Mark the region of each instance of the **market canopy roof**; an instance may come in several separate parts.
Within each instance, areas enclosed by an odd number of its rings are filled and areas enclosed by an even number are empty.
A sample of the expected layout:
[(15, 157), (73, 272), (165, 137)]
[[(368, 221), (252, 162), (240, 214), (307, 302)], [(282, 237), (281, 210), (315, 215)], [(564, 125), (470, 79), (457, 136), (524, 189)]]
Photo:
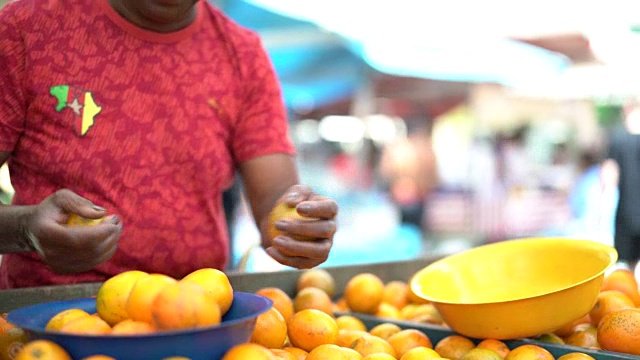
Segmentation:
[(619, 0), (586, 2), (578, 0), (555, 1), (541, 0), (527, 4), (505, 0), (489, 0), (481, 2), (458, 0), (438, 3), (408, 0), (398, 0), (394, 2), (355, 0), (292, 1), (272, 0), (245, 0), (241, 1), (220, 1), (219, 7), (239, 23), (258, 32), (261, 36), (282, 82), (287, 105), (291, 107), (320, 106), (351, 96), (367, 78), (372, 70), (388, 75), (462, 82), (491, 82), (517, 87), (524, 85), (541, 84), (556, 78), (571, 66), (571, 60), (561, 53), (536, 46), (535, 42), (519, 41), (547, 34), (563, 34), (596, 31), (591, 24), (634, 23), (639, 4), (631, 0)]

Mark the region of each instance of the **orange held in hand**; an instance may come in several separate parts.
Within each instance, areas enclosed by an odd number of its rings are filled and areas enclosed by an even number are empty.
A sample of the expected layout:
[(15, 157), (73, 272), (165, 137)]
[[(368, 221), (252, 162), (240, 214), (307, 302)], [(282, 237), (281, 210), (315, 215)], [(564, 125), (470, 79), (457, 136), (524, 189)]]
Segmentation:
[[(288, 235), (277, 229), (275, 224), (280, 220), (286, 219), (301, 220), (310, 221), (314, 221), (317, 219), (303, 216), (298, 213), (296, 207), (289, 207), (285, 202), (281, 202), (274, 207), (270, 213), (268, 219), (267, 228), (268, 236), (272, 239), (279, 235)], [(304, 236), (293, 236), (296, 240), (308, 241), (313, 240), (313, 238)]]
[(105, 220), (105, 216), (97, 219), (89, 219), (73, 213), (71, 213), (68, 218), (67, 223), (68, 226), (93, 226), (97, 225), (101, 223)]
[(186, 282), (180, 281), (175, 283), (167, 285), (163, 289), (156, 297), (152, 304), (151, 309), (154, 325), (159, 329), (181, 329), (213, 325), (221, 323), (221, 315), (219, 307), (213, 298), (206, 294), (201, 286), (191, 282)]

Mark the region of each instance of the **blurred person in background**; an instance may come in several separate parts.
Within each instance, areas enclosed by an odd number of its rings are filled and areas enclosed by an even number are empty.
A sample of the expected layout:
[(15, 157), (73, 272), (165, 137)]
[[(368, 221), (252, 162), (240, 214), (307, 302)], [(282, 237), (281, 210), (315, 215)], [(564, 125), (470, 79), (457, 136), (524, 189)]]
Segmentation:
[[(556, 191), (564, 194), (568, 194), (578, 175), (578, 170), (567, 142), (561, 142), (553, 145), (551, 160), (551, 162), (544, 171), (540, 180), (541, 184), (540, 185), (543, 190)], [(581, 154), (586, 156), (588, 154)], [(586, 160), (584, 157), (582, 160)]]
[(388, 183), (388, 190), (392, 200), (399, 209), (402, 223), (417, 227), (422, 232), (426, 231), (424, 222), (427, 196), (436, 188), (439, 182), (437, 163), (430, 132), (426, 124), (412, 126), (407, 137), (397, 139), (394, 143), (388, 145), (383, 149), (380, 160), (380, 174)]
[[(333, 243), (337, 205), (334, 200), (318, 195), (299, 181), (280, 85), (258, 35), (236, 24), (208, 2), (195, 0), (24, 0), (8, 3), (0, 12), (0, 163), (8, 162), (15, 194), (11, 205), (0, 205), (0, 253), (4, 254), (0, 268), (0, 288), (102, 281), (121, 272), (134, 269), (180, 278), (196, 269), (210, 267), (223, 270), (228, 260), (228, 235), (221, 194), (231, 186), (237, 169), (267, 253), (280, 263), (297, 268), (311, 268), (325, 261)], [(296, 207), (300, 214), (318, 219), (314, 221), (279, 220), (275, 226), (286, 235), (271, 236), (267, 229), (269, 212), (282, 201)], [(94, 226), (66, 226), (71, 214), (104, 221)], [(295, 241), (294, 235), (310, 236), (314, 241)]]
[(536, 185), (536, 182), (532, 167), (532, 160), (526, 146), (526, 142), (529, 129), (527, 125), (522, 125), (515, 129), (510, 133), (504, 133), (499, 135), (496, 143), (497, 148), (498, 176), (504, 187), (505, 193), (509, 195), (518, 194), (523, 191), (529, 190)]
[(613, 129), (609, 139), (609, 143), (606, 158), (602, 165), (602, 176), (604, 182), (617, 184), (619, 197), (615, 218), (615, 226), (614, 245), (618, 252), (620, 262), (633, 269), (640, 258), (640, 102), (636, 98), (625, 105), (621, 125)]
[(568, 199), (571, 211), (571, 220), (567, 227), (566, 235), (599, 241), (607, 245), (613, 245), (613, 241), (615, 218), (615, 209), (618, 199), (617, 185), (603, 175), (602, 151), (595, 147), (588, 147), (579, 150), (578, 175), (569, 192)]

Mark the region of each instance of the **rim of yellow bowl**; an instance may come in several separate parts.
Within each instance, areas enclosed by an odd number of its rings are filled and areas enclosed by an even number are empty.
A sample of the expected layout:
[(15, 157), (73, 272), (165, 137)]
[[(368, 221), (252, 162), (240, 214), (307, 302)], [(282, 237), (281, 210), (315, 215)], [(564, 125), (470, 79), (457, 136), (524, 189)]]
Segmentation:
[[(528, 299), (532, 299), (563, 291), (580, 285), (588, 282), (602, 275), (618, 261), (618, 255), (617, 251), (614, 247), (591, 240), (586, 239), (559, 237), (526, 237), (522, 238), (509, 239), (474, 247), (461, 252), (444, 257), (429, 264), (414, 274), (410, 281), (410, 288), (417, 296), (435, 303), (457, 305), (477, 305), (506, 303)], [(436, 266), (449, 261), (453, 258), (468, 256), (468, 253), (480, 251), (488, 247), (505, 246), (518, 242), (545, 242), (548, 241), (553, 241), (566, 243), (573, 242), (583, 245), (582, 248), (594, 248), (608, 255), (609, 261), (600, 271), (578, 282), (546, 292), (529, 296), (516, 298), (505, 300), (475, 302), (469, 301), (452, 301), (440, 299), (436, 297), (427, 295), (420, 291), (422, 286), (417, 282), (417, 278), (422, 274), (432, 270)]]

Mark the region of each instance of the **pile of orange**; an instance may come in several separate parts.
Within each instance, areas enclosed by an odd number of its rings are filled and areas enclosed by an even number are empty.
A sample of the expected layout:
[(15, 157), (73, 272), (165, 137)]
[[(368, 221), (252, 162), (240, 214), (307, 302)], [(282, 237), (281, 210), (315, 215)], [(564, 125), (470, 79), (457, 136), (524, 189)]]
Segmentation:
[[(410, 289), (407, 282), (395, 280), (385, 283), (376, 274), (364, 273), (353, 276), (340, 294), (331, 273), (323, 269), (317, 268), (301, 272), (293, 296), (276, 287), (265, 287), (255, 292), (272, 300), (273, 308), (257, 317), (254, 330), (248, 342), (231, 348), (222, 360), (257, 359), (313, 360), (320, 359), (407, 360), (437, 358), (453, 360), (519, 360), (532, 358), (554, 360), (553, 355), (543, 347), (531, 344), (510, 349), (504, 342), (494, 339), (485, 339), (478, 342), (460, 335), (452, 335), (435, 342), (424, 332), (409, 327), (403, 328), (392, 320), (397, 320), (446, 325), (433, 305), (417, 297)], [(50, 320), (48, 327), (53, 330), (87, 334), (134, 334), (217, 324), (233, 302), (233, 290), (225, 273), (212, 269), (201, 269), (178, 281), (163, 275), (132, 271), (115, 276), (103, 284), (96, 298), (97, 313), (90, 314), (76, 308), (58, 314)], [(637, 282), (629, 270), (616, 270), (605, 277), (601, 291), (593, 309), (582, 318), (538, 338), (545, 341), (640, 355), (640, 296)], [(359, 313), (390, 319), (370, 329), (357, 317)], [(21, 354), (35, 347), (52, 352), (59, 350), (46, 342), (27, 343)], [(557, 360), (588, 360), (594, 358), (580, 351), (561, 356)], [(28, 356), (20, 359), (34, 359)]]
[[(134, 271), (127, 271), (111, 277), (101, 285), (96, 296), (96, 313), (91, 314), (81, 309), (70, 309), (59, 312), (47, 321), (46, 330), (83, 335), (136, 335), (178, 329), (215, 325), (220, 323), (223, 315), (227, 312), (233, 301), (233, 289), (226, 274), (214, 268), (204, 268), (195, 271), (179, 280), (166, 275)], [(6, 359), (71, 359), (59, 345), (47, 340), (38, 340), (27, 343), (19, 352)], [(85, 360), (112, 359), (103, 355), (96, 355)], [(50, 357), (41, 357), (49, 353)]]
[(637, 280), (632, 272), (626, 269), (618, 269), (604, 276), (602, 287), (595, 304), (591, 311), (583, 317), (568, 324), (558, 329), (552, 334), (545, 334), (544, 339), (558, 343), (595, 349), (599, 349), (636, 355), (640, 355), (640, 292)]
[(381, 318), (433, 324), (446, 326), (434, 305), (419, 297), (411, 291), (407, 281), (395, 280), (385, 283), (376, 275), (369, 273), (354, 275), (347, 283), (343, 296), (335, 301), (334, 311), (341, 312), (351, 312), (374, 315)]
[[(477, 347), (471, 340), (460, 336), (444, 339), (435, 345), (424, 332), (409, 328), (404, 329), (392, 322), (385, 322), (370, 329), (354, 314), (348, 313), (353, 306), (362, 312), (379, 315), (390, 314), (399, 320), (402, 309), (407, 308), (406, 313), (417, 318), (433, 320), (437, 318), (432, 309), (426, 310), (425, 303), (416, 303), (405, 282), (396, 281), (384, 284), (378, 276), (369, 273), (356, 275), (348, 281), (342, 298), (332, 301), (336, 289), (333, 277), (325, 270), (318, 268), (302, 272), (298, 280), (295, 293), (292, 297), (279, 288), (269, 287), (260, 289), (256, 293), (270, 298), (275, 304), (270, 311), (259, 316), (250, 342), (235, 346), (226, 353), (222, 360), (266, 359), (305, 360), (333, 359), (396, 360), (410, 360), (434, 358), (462, 359), (463, 355)], [(481, 344), (464, 360), (499, 360), (504, 358), (509, 350), (504, 343), (494, 340)], [(525, 358), (515, 356), (515, 360)]]
[[(380, 286), (381, 280), (373, 274), (360, 274), (349, 280), (347, 287), (352, 291), (345, 291), (344, 297), (333, 303), (333, 310), (327, 310), (327, 291), (314, 286), (308, 279), (322, 279), (321, 284), (328, 284), (326, 271), (320, 268), (304, 271), (305, 286), (301, 286), (299, 280), (295, 295), (290, 296), (281, 289), (273, 287), (263, 288), (255, 292), (271, 299), (275, 306), (268, 312), (259, 317), (250, 342), (233, 347), (224, 355), (223, 360), (305, 360), (335, 359), (340, 360), (420, 360), (433, 358), (455, 360), (520, 360), (529, 359), (554, 360), (553, 356), (544, 348), (534, 345), (526, 345), (510, 350), (504, 342), (490, 338), (476, 344), (471, 339), (458, 335), (446, 337), (435, 343), (424, 332), (410, 328), (402, 328), (394, 322), (383, 322), (368, 330), (365, 324), (356, 314), (334, 312), (339, 307), (340, 311), (348, 310), (347, 304), (365, 303), (360, 308), (377, 315), (383, 304), (396, 308), (399, 313), (402, 308), (411, 305), (417, 306), (427, 305), (414, 303), (406, 287), (400, 282)], [(587, 355), (574, 354), (561, 360), (594, 360)], [(387, 288), (395, 290), (384, 293)], [(405, 294), (402, 299), (397, 293)], [(309, 291), (311, 287), (318, 291)], [(343, 301), (342, 306), (337, 303)]]
[(90, 314), (80, 309), (69, 309), (54, 315), (47, 324), (46, 329), (56, 331), (79, 334), (109, 334), (120, 335), (149, 333), (158, 331), (189, 328), (219, 324), (223, 315), (227, 312), (233, 300), (233, 290), (228, 278), (222, 271), (210, 267), (194, 271), (180, 280), (161, 274), (151, 274), (140, 271), (126, 271), (110, 278), (101, 285), (96, 297), (96, 314)]
[[(553, 355), (543, 347), (532, 344), (510, 349), (500, 340), (486, 339), (477, 343), (461, 335), (452, 335), (435, 343), (424, 333), (416, 329), (402, 328), (392, 321), (397, 320), (446, 325), (433, 305), (415, 295), (406, 282), (397, 280), (384, 283), (376, 274), (366, 273), (356, 275), (348, 281), (341, 296), (335, 298), (336, 290), (334, 280), (326, 270), (317, 268), (303, 272), (298, 281), (295, 294), (291, 297), (281, 289), (273, 287), (260, 289), (257, 293), (270, 298), (274, 303), (274, 309), (260, 316), (250, 343), (237, 346), (227, 353), (223, 360), (251, 359), (325, 359), (404, 360), (436, 358), (455, 360), (489, 360), (554, 359)], [(606, 276), (597, 302), (590, 314), (554, 332), (540, 336), (542, 340), (639, 355), (640, 311), (637, 307), (638, 287), (630, 271), (618, 270)], [(368, 330), (357, 313), (373, 315), (391, 320)], [(561, 356), (557, 360), (586, 360), (594, 358), (582, 352), (574, 352)]]

